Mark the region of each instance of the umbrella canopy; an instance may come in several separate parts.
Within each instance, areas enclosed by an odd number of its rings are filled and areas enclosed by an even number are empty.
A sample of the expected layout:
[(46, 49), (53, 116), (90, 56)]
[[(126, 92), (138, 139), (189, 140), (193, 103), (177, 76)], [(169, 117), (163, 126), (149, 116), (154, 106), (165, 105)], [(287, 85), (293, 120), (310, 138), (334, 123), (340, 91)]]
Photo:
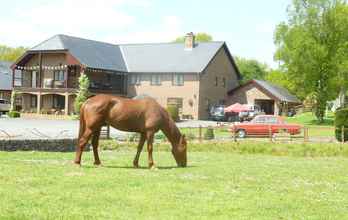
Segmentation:
[(247, 105), (243, 105), (239, 103), (236, 103), (232, 105), (225, 108), (224, 111), (228, 113), (234, 112), (237, 113), (250, 110), (250, 109)]

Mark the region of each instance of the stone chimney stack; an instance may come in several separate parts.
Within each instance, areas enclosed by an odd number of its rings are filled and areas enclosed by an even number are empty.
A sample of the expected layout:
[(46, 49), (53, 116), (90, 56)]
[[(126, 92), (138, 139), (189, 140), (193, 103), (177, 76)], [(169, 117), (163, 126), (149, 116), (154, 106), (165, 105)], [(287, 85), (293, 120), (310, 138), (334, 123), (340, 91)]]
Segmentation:
[(195, 44), (195, 34), (194, 36), (193, 32), (189, 32), (191, 33), (187, 33), (185, 37), (185, 50), (192, 50), (194, 48)]

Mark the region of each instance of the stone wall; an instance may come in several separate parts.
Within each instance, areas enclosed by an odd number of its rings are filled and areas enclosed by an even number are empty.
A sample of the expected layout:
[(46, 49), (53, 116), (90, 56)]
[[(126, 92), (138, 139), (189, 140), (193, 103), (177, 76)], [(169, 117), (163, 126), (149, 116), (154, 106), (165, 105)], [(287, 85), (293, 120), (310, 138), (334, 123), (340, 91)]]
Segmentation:
[[(23, 140), (17, 139), (19, 140), (0, 140), (0, 151), (36, 151), (59, 152), (71, 152), (75, 151), (75, 147), (77, 146), (77, 139), (33, 139)], [(87, 145), (85, 149), (85, 151), (89, 151), (91, 146)]]

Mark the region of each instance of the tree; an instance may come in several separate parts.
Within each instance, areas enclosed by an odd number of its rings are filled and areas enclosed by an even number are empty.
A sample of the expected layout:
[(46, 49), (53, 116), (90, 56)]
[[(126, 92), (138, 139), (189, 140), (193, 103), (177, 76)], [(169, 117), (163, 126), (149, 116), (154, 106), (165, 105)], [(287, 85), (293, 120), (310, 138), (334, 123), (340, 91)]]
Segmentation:
[(86, 74), (82, 73), (81, 72), (81, 76), (79, 78), (79, 88), (76, 99), (75, 98), (74, 108), (76, 113), (79, 114), (80, 114), (80, 109), (82, 105), (88, 98), (90, 94), (89, 93), (89, 88), (90, 82)]
[(13, 62), (17, 60), (20, 56), (24, 54), (27, 49), (28, 48), (22, 47), (20, 47), (12, 48), (4, 45), (0, 45), (0, 60)]
[(277, 85), (286, 89), (292, 94), (295, 94), (296, 96), (301, 98), (305, 96), (304, 94), (299, 93), (289, 77), (287, 73), (281, 69), (272, 69), (268, 71), (265, 77), (265, 80), (272, 83), (273, 84)]
[[(213, 37), (210, 35), (206, 33), (202, 32), (195, 34), (195, 40), (199, 42), (209, 42), (213, 40)], [(175, 42), (182, 43), (180, 42), (185, 42), (185, 36), (181, 36), (177, 38), (173, 41)]]
[(266, 64), (263, 64), (258, 61), (253, 59), (249, 59), (238, 57), (236, 57), (236, 62), (239, 69), (242, 75), (243, 79), (242, 78), (242, 83), (244, 83), (250, 80), (255, 79), (261, 79), (261, 80), (265, 79), (265, 78), (267, 74), (267, 68), (268, 68)]
[(338, 89), (343, 78), (341, 73), (343, 60), (347, 58), (346, 48), (348, 40), (346, 31), (348, 27), (348, 14), (346, 2), (339, 0), (294, 0), (288, 11), (288, 21), (278, 24), (275, 35), (275, 41), (277, 48), (275, 56), (276, 60), (282, 61), (282, 66), (287, 72), (289, 78), (299, 93), (305, 95), (310, 95), (314, 97), (315, 109), (315, 114), (320, 123), (322, 122), (325, 113), (327, 101), (337, 98), (338, 93)]

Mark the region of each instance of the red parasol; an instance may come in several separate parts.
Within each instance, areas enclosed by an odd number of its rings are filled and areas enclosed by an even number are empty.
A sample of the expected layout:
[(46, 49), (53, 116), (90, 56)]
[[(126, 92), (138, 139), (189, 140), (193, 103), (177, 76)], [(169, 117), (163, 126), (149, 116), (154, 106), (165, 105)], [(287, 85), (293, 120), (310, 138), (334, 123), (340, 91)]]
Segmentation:
[(234, 104), (225, 108), (224, 111), (228, 113), (234, 112), (237, 113), (250, 110), (250, 108), (246, 105), (244, 105), (237, 103)]

